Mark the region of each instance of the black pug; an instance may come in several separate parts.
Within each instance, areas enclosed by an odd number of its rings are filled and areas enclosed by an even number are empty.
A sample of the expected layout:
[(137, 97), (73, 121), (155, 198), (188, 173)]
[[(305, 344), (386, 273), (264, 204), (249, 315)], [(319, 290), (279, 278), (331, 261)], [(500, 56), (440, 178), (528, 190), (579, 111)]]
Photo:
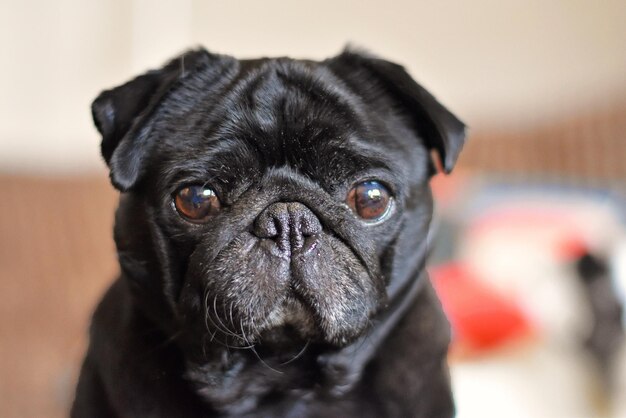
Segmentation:
[(93, 316), (88, 353), (81, 370), (72, 417), (169, 417), (250, 416), (275, 417), (450, 417), (454, 412), (446, 359), (450, 328), (423, 270), (433, 203), (428, 181), (436, 170), (430, 152), (435, 149), (445, 172), (452, 170), (465, 138), (465, 126), (398, 65), (351, 49), (321, 62), (284, 58), (243, 60), (198, 49), (100, 95), (91, 106), (95, 123), (102, 136), (102, 152), (113, 184), (121, 193), (114, 231), (122, 274), (105, 296)]

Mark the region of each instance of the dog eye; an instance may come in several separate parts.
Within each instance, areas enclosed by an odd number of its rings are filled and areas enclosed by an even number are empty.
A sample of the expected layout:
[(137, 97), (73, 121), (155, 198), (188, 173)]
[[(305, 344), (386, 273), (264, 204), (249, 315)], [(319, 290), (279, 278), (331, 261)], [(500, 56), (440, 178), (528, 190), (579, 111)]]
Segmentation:
[(349, 191), (347, 198), (347, 203), (358, 216), (365, 220), (374, 221), (383, 218), (389, 211), (391, 200), (391, 196), (387, 188), (377, 181), (366, 181), (358, 184)]
[(220, 208), (220, 202), (214, 191), (207, 187), (196, 185), (192, 185), (181, 188), (177, 191), (174, 197), (174, 204), (177, 211), (182, 217), (192, 222), (201, 223), (208, 221), (209, 217), (215, 214)]

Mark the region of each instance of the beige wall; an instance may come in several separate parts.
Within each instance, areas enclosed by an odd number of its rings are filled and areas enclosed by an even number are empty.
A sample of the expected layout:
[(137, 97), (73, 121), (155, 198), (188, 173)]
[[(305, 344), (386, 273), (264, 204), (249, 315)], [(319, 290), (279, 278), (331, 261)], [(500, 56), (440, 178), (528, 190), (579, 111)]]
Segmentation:
[(321, 58), (338, 52), (348, 41), (405, 64), (415, 76), (473, 127), (491, 124), (525, 123), (588, 107), (610, 95), (626, 94), (626, 1), (550, 0), (398, 1), (393, 2), (320, 0), (316, 1), (255, 0), (241, 1), (60, 0), (55, 2), (0, 0), (0, 170), (72, 172), (102, 167), (98, 154), (98, 137), (90, 122), (89, 104), (100, 89), (121, 83), (136, 73), (155, 66), (186, 47), (201, 44), (214, 51), (249, 57), (260, 55), (286, 55)]

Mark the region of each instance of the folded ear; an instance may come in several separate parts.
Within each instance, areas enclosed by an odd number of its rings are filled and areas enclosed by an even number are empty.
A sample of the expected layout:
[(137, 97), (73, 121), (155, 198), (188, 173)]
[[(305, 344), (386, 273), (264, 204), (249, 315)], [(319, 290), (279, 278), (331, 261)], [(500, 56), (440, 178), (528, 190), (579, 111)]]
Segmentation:
[(199, 70), (209, 62), (211, 55), (202, 49), (187, 52), (172, 60), (160, 69), (150, 71), (118, 87), (104, 91), (93, 101), (91, 109), (95, 125), (102, 136), (101, 152), (110, 170), (110, 177), (114, 186), (121, 191), (128, 191), (136, 185), (144, 168), (147, 152), (150, 147), (148, 140), (155, 112), (159, 105), (178, 82)]
[(411, 77), (402, 66), (367, 54), (352, 51), (348, 49), (330, 60), (331, 67), (343, 72), (345, 78), (364, 73), (390, 96), (412, 123), (419, 136), (424, 140), (427, 147), (437, 151), (441, 160), (444, 171), (448, 174), (453, 168), (466, 138), (465, 125), (449, 111)]

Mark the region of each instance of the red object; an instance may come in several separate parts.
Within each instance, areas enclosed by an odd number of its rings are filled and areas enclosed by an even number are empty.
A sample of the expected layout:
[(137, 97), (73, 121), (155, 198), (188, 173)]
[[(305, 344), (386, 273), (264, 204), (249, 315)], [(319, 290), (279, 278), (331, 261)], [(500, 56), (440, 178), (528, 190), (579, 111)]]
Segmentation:
[(570, 237), (564, 237), (561, 242), (557, 244), (556, 255), (562, 260), (576, 260), (585, 255), (589, 253), (589, 249), (585, 241), (581, 238), (574, 235)]
[(517, 304), (513, 301), (499, 294), (475, 277), (469, 270), (459, 263), (449, 263), (429, 269), (431, 280), (451, 324), (453, 332), (453, 344), (462, 347), (464, 351), (479, 351), (494, 348), (506, 342), (531, 334), (531, 326), (529, 321)]

